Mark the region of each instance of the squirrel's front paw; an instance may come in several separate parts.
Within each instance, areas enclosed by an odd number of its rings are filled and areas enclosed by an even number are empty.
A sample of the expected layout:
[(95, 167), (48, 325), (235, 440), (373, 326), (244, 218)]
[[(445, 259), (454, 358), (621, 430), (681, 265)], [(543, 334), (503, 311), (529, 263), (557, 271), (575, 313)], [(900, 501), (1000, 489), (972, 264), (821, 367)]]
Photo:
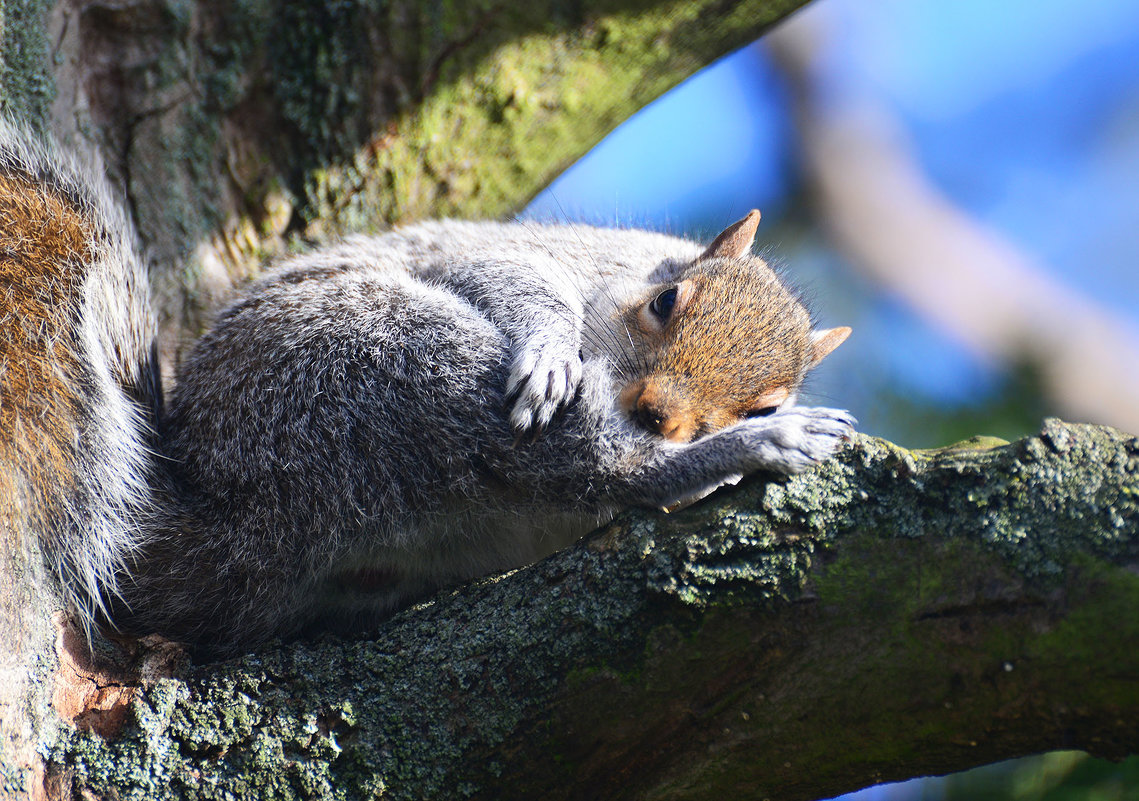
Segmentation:
[(800, 472), (835, 453), (843, 443), (853, 436), (856, 420), (848, 411), (828, 408), (792, 407), (769, 417), (757, 419), (756, 432), (759, 441), (755, 449), (760, 458), (760, 467), (788, 474)]
[(548, 424), (560, 407), (572, 400), (582, 379), (582, 363), (577, 347), (561, 338), (537, 336), (532, 338), (516, 353), (507, 385), (507, 404), (514, 403), (509, 416), (512, 427), (521, 435), (531, 431), (537, 434)]

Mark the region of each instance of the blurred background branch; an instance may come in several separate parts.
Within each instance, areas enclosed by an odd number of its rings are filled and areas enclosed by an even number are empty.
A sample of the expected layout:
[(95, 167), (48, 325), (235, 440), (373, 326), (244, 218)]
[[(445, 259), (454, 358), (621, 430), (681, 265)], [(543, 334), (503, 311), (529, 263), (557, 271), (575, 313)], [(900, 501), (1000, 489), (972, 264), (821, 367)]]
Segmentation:
[(1007, 367), (1026, 364), (1035, 371), (1057, 407), (1066, 415), (1139, 432), (1139, 328), (1071, 287), (1063, 285), (993, 230), (958, 207), (930, 181), (913, 152), (904, 129), (887, 107), (865, 91), (834, 92), (837, 81), (819, 55), (828, 48), (829, 34), (817, 16), (803, 15), (774, 31), (766, 40), (792, 89), (807, 188), (818, 215), (848, 259), (887, 292), (896, 295), (947, 334), (964, 344), (980, 357)]

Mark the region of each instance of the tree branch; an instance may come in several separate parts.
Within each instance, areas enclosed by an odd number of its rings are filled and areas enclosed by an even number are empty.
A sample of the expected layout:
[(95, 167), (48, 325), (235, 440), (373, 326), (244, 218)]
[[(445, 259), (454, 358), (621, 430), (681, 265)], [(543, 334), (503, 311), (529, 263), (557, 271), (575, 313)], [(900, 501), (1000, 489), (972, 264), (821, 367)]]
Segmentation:
[(1139, 649), (1139, 440), (1115, 431), (1052, 421), (1037, 436), (1012, 444), (977, 440), (933, 452), (910, 452), (865, 436), (833, 462), (780, 484), (754, 479), (674, 515), (628, 513), (577, 546), (529, 568), (470, 585), (396, 617), (370, 642), (290, 646), (155, 682), (138, 695), (126, 727), (109, 740), (87, 731), (67, 735), (53, 754), (57, 781), (120, 797), (222, 797), (225, 792), (279, 798), (356, 798), (383, 791), (390, 798), (819, 798), (885, 780), (957, 769), (1064, 746), (1115, 758), (1139, 750)]
[[(130, 664), (112, 650), (92, 659), (64, 623), (53, 645), (51, 579), (38, 555), (0, 519), (0, 602), (6, 647), (0, 653), (0, 796), (178, 798), (536, 797), (697, 798), (719, 795), (812, 799), (877, 780), (954, 769), (1064, 744), (1111, 756), (1136, 750), (1137, 520), (1137, 441), (1111, 431), (1049, 423), (1041, 437), (1006, 447), (912, 453), (864, 437), (840, 459), (780, 485), (755, 481), (672, 516), (628, 514), (585, 542), (535, 566), (466, 587), (394, 618), (371, 642), (296, 644), (224, 664), (179, 668), (176, 648), (152, 641)], [(18, 40), (56, 44), (54, 130), (98, 145), (122, 181), (155, 259), (171, 343), (242, 274), (287, 242), (437, 214), (489, 215), (516, 207), (617, 122), (703, 64), (752, 38), (799, 1), (466, 4), (434, 19), (416, 3), (176, 3), (132, 0), (54, 5), (51, 35)], [(28, 108), (41, 109), (46, 99), (29, 88)], [(19, 86), (43, 87), (46, 67)]]

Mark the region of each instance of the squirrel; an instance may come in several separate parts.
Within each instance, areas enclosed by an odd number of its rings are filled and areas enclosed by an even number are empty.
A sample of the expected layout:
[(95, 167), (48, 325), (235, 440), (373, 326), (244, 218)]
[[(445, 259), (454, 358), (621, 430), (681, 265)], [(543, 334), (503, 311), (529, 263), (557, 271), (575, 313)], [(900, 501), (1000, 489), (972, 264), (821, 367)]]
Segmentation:
[(19, 534), (40, 537), (76, 610), (89, 628), (100, 621), (132, 634), (158, 633), (214, 655), (231, 654), (266, 640), (322, 630), (355, 632), (444, 587), (532, 562), (568, 544), (629, 506), (669, 507), (686, 503), (756, 470), (795, 473), (834, 453), (852, 433), (854, 421), (846, 411), (794, 406), (804, 375), (847, 337), (850, 328), (814, 329), (804, 303), (752, 249), (760, 212), (752, 211), (705, 246), (659, 233), (531, 223), (433, 221), (345, 242), (286, 260), (247, 288), (190, 350), (164, 407), (154, 348), (155, 331), (143, 266), (131, 227), (101, 177), (9, 125), (0, 130), (0, 206), (5, 310), (0, 385), (1, 490)]
[(10, 556), (25, 552), (33, 539), (59, 579), (61, 596), (90, 634), (95, 617), (106, 614), (105, 599), (116, 592), (116, 578), (145, 539), (149, 514), (153, 510), (154, 422), (161, 417), (162, 398), (147, 277), (130, 222), (95, 167), (38, 140), (26, 129), (0, 118), (0, 543)]

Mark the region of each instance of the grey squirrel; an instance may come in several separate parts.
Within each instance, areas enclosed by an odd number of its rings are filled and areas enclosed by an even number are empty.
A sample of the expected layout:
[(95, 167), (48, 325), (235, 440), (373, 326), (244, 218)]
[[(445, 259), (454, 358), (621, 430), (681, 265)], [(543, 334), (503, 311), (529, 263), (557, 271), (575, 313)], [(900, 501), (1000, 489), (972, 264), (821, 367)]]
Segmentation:
[(845, 339), (850, 329), (813, 330), (804, 305), (751, 249), (760, 213), (753, 211), (704, 248), (682, 239), (641, 231), (514, 223), (436, 221), (349, 241), (287, 261), (248, 288), (197, 343), (180, 369), (168, 410), (162, 406), (152, 349), (154, 331), (143, 271), (129, 226), (101, 179), (5, 127), (0, 152), (6, 306), (0, 417), (6, 494), (19, 532), (41, 532), (76, 608), (87, 622), (102, 616), (129, 633), (157, 632), (218, 655), (314, 629), (356, 630), (442, 587), (530, 562), (566, 545), (628, 505), (666, 507), (698, 497), (753, 470), (794, 473), (833, 453), (853, 430), (846, 411), (793, 406), (805, 373)]

